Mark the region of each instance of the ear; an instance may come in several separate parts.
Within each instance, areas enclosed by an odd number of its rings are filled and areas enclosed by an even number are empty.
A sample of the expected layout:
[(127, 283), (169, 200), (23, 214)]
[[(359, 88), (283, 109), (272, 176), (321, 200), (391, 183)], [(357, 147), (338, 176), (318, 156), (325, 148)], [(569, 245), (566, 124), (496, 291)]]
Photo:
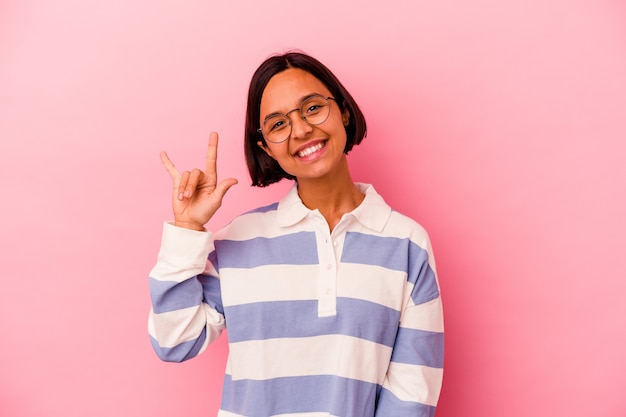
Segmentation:
[(349, 125), (350, 119), (350, 114), (348, 110), (346, 109), (344, 109), (342, 113), (342, 119), (344, 126), (345, 127), (347, 127)]
[(267, 153), (267, 155), (274, 159), (276, 159), (275, 158), (271, 150), (266, 145), (263, 141), (257, 141), (257, 145)]

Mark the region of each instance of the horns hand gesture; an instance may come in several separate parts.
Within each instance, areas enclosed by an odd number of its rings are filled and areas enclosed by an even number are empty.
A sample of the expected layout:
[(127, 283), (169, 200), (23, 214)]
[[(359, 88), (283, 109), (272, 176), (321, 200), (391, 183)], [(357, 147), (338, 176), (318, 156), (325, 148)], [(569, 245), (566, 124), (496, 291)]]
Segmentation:
[(163, 164), (172, 179), (173, 187), (172, 203), (174, 214), (175, 225), (195, 230), (204, 230), (204, 226), (220, 207), (224, 196), (230, 187), (237, 183), (236, 178), (230, 178), (217, 182), (216, 162), (217, 158), (218, 135), (215, 131), (210, 134), (205, 164), (205, 170), (196, 169), (179, 173), (174, 165), (165, 152), (161, 152), (160, 157)]

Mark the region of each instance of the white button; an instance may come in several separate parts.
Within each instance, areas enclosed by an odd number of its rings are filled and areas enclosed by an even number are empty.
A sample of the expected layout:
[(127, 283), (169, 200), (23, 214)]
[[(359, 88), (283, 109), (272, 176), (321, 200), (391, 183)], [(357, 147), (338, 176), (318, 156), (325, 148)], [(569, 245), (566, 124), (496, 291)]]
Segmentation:
[(334, 241), (333, 244), (335, 247), (339, 244), (338, 243), (337, 241)]
[(328, 263), (326, 267), (327, 269), (328, 270), (332, 269), (332, 264), (329, 263), (329, 265)]
[(326, 296), (327, 295), (330, 295), (331, 293), (331, 291), (328, 287), (325, 291)]

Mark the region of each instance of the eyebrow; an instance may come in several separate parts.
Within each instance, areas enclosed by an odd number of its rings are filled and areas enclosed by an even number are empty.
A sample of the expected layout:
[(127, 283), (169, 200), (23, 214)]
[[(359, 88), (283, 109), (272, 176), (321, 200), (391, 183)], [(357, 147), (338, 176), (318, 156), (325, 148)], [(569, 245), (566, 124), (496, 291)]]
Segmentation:
[[(327, 97), (323, 94), (313, 92), (315, 93), (310, 93), (300, 98), (300, 105), (305, 101), (314, 96), (318, 96)], [(262, 122), (266, 122), (269, 119), (276, 116), (284, 116), (285, 114), (286, 113), (278, 112), (273, 112), (267, 115), (266, 115)], [(297, 109), (300, 107), (297, 107), (291, 110)]]

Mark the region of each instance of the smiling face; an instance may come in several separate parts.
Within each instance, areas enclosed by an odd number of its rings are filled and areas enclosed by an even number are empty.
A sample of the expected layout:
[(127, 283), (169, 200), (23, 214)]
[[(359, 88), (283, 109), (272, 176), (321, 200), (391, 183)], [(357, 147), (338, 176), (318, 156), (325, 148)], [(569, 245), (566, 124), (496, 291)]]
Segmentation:
[[(271, 157), (275, 159), (284, 171), (298, 178), (298, 180), (331, 178), (342, 169), (348, 169), (344, 151), (347, 139), (345, 127), (350, 119), (347, 111), (341, 112), (338, 104), (333, 100), (328, 100), (331, 112), (325, 122), (315, 126), (310, 125), (301, 118), (298, 111), (290, 112), (289, 117), (292, 125), (290, 138), (281, 143), (263, 142), (259, 140), (258, 145)], [(327, 87), (318, 79), (306, 71), (296, 68), (290, 68), (273, 76), (267, 84), (261, 97), (259, 126), (263, 124), (268, 115), (279, 113), (285, 114), (299, 107), (304, 99), (316, 94), (326, 97), (333, 97)]]

